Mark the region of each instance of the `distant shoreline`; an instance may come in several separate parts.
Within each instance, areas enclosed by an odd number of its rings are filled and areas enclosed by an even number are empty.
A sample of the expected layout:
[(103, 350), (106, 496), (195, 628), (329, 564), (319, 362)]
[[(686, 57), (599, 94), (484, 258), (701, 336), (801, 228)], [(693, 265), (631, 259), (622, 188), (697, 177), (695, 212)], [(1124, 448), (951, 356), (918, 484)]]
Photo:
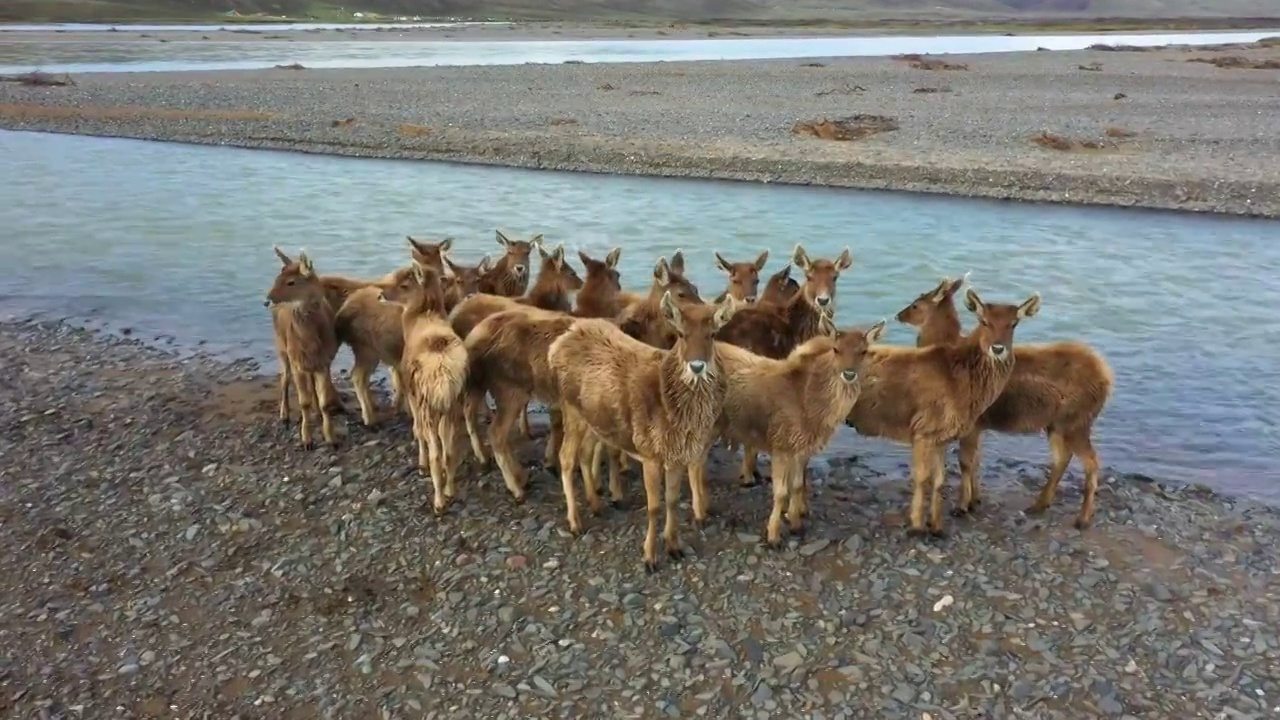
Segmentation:
[[(1280, 97), (1266, 79), (1280, 76), (1280, 69), (1250, 69), (1230, 63), (1280, 63), (1280, 43), (1228, 47), (946, 55), (946, 61), (879, 58), (345, 69), (103, 73), (76, 76), (74, 86), (51, 88), (0, 82), (0, 128), (123, 137), (366, 157), (438, 160), (529, 168), (925, 192), (975, 197), (1192, 211), (1280, 219), (1280, 150), (1269, 118), (1280, 117)], [(850, 132), (850, 141), (818, 139)], [(821, 121), (852, 118), (839, 127)]]

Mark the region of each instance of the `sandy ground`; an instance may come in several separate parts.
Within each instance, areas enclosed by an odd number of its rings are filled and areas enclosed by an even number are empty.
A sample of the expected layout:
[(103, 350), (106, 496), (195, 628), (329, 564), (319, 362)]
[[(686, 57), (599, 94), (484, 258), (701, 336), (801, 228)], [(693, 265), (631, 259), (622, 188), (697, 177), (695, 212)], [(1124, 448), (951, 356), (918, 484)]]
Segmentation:
[[(925, 59), (877, 58), (634, 64), (583, 64), (349, 70), (283, 70), (82, 75), (73, 87), (31, 87), (0, 83), (0, 127), (290, 149), (350, 155), (458, 160), (513, 166), (928, 191), (976, 196), (1178, 209), (1280, 217), (1280, 139), (1273, 122), (1280, 114), (1280, 48), (1268, 46), (1142, 51), (1033, 52)], [(825, 120), (847, 121), (847, 127), (811, 127)]]

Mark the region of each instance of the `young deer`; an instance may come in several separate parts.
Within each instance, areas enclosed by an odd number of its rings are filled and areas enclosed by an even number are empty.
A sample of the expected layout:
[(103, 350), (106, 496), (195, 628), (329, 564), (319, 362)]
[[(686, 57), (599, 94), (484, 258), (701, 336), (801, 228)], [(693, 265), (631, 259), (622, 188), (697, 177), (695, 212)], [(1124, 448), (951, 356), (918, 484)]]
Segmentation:
[[(805, 281), (798, 291), (780, 306), (762, 300), (739, 311), (719, 335), (720, 341), (743, 348), (764, 358), (785, 359), (795, 347), (820, 334), (819, 324), (824, 316), (829, 317), (834, 313), (838, 279), (841, 273), (853, 265), (850, 250), (846, 247), (834, 261), (825, 258), (811, 259), (801, 244), (796, 244), (791, 262), (805, 273)], [(756, 448), (744, 446), (740, 485), (752, 487), (759, 479)]]
[(404, 347), (401, 363), (405, 377), (407, 394), (413, 418), (413, 428), (418, 447), (418, 463), (421, 470), (430, 474), (434, 486), (433, 509), (436, 515), (444, 514), (449, 502), (456, 498), (455, 473), (461, 460), (457, 442), (461, 426), (461, 400), (467, 377), (468, 357), (462, 340), (453, 332), (446, 319), (443, 291), (436, 271), (415, 263), (410, 274), (399, 282), (381, 291), (380, 301), (400, 307)]
[(370, 377), (380, 364), (387, 365), (393, 389), (393, 408), (406, 407), (403, 382), (400, 365), (404, 344), (400, 309), (381, 302), (383, 286), (393, 287), (412, 279), (414, 270), (407, 267), (392, 272), (379, 284), (360, 289), (350, 294), (335, 316), (334, 325), (337, 341), (350, 347), (354, 360), (350, 375), (361, 410), (362, 423), (371, 429), (377, 425), (376, 406), (370, 391)]
[(713, 301), (720, 304), (726, 296), (732, 296), (741, 303), (752, 304), (756, 302), (761, 272), (768, 261), (769, 250), (762, 252), (754, 262), (729, 262), (718, 252), (714, 253), (716, 266), (728, 275), (729, 282), (726, 290)]
[[(872, 347), (863, 365), (863, 392), (845, 421), (863, 436), (881, 437), (912, 446), (913, 495), (910, 513), (910, 532), (945, 536), (941, 492), (945, 482), (945, 446), (974, 432), (979, 418), (1003, 391), (1015, 367), (1014, 331), (1020, 320), (1036, 315), (1041, 303), (1037, 293), (1019, 305), (985, 304), (971, 287), (966, 293), (966, 305), (979, 319), (978, 329), (961, 343), (923, 348), (884, 346)], [(923, 514), (926, 483), (931, 488), (928, 525)]]
[[(1091, 525), (1098, 482), (1099, 460), (1091, 439), (1094, 424), (1105, 408), (1114, 384), (1114, 374), (1105, 359), (1094, 349), (1080, 342), (1059, 342), (1046, 344), (1018, 344), (1016, 351), (1016, 361), (1005, 389), (978, 418), (976, 431), (960, 439), (961, 499), (953, 515), (969, 514), (980, 502), (978, 470), (980, 462), (982, 432), (988, 430), (1008, 434), (1047, 434), (1052, 459), (1046, 482), (1034, 504), (1025, 512), (1040, 515), (1051, 506), (1059, 483), (1073, 456), (1079, 456), (1086, 472), (1081, 510), (1074, 523), (1081, 530)], [(918, 329), (917, 344), (922, 347), (937, 344), (952, 344), (964, 341), (961, 323), (952, 298), (964, 279), (953, 281), (946, 279), (934, 290), (924, 294), (898, 313), (897, 320)]]
[[(282, 306), (272, 310), (274, 337), (280, 369), (279, 396), (279, 416), (282, 423), (288, 423), (290, 413), (289, 404), (289, 387), (291, 383), (287, 358), (285, 351), (285, 341), (282, 335), (284, 324), (279, 314), (288, 310)], [(318, 276), (327, 301), (335, 315), (353, 291), (376, 284), (377, 281), (356, 279), (335, 275)], [(330, 399), (327, 411), (332, 414), (346, 415), (348, 411), (333, 383), (331, 376), (326, 375), (324, 379), (327, 395)], [(280, 247), (274, 246), (273, 251), (284, 267), (295, 265), (295, 261), (288, 256)]]
[(670, 262), (664, 257), (660, 257), (654, 267), (653, 280), (647, 298), (625, 308), (617, 317), (617, 324), (627, 335), (660, 349), (670, 349), (678, 339), (678, 334), (662, 307), (663, 298), (669, 295), (676, 304), (702, 303), (698, 289), (685, 275), (684, 256), (678, 249)]
[(613, 248), (602, 261), (594, 259), (579, 250), (578, 255), (583, 264), (586, 275), (584, 282), (576, 297), (574, 314), (580, 317), (609, 318), (617, 317), (622, 310), (620, 276), (616, 268), (620, 258), (621, 248)]
[(485, 255), (476, 266), (469, 266), (455, 263), (449, 258), (444, 258), (444, 263), (446, 267), (440, 280), (445, 294), (445, 307), (450, 311), (467, 298), (479, 292), (480, 281), (484, 274), (491, 269), (492, 261), (489, 255)]
[[(487, 391), (495, 400), (495, 411), (488, 430), (489, 443), (506, 485), (518, 503), (525, 500), (525, 473), (512, 452), (510, 439), (511, 431), (521, 412), (532, 398), (551, 406), (558, 404), (558, 395), (548, 367), (548, 351), (554, 341), (571, 326), (575, 319), (564, 313), (517, 305), (513, 308), (487, 316), (466, 336), (465, 343), (469, 359), (469, 376), (466, 394), (465, 421), (473, 452), (481, 463), (487, 462), (477, 429), (478, 409)], [(547, 445), (554, 448), (554, 437)]]
[(790, 262), (770, 276), (763, 291), (756, 301), (761, 304), (778, 305), (783, 305), (799, 292), (800, 284), (790, 276), (792, 266)]
[(445, 262), (453, 247), (454, 239), (449, 236), (438, 242), (421, 241), (410, 236), (406, 236), (411, 252), (412, 261), (443, 275), (445, 271)]
[[(792, 534), (801, 534), (807, 502), (803, 480), (809, 458), (826, 446), (837, 427), (851, 411), (860, 393), (859, 372), (870, 344), (878, 341), (886, 328), (883, 320), (867, 330), (838, 331), (830, 318), (822, 318), (820, 335), (796, 347), (784, 360), (768, 359), (731, 345), (717, 343), (721, 366), (727, 385), (720, 434), (743, 445), (769, 452), (772, 459), (773, 507), (764, 537), (769, 545), (775, 547), (781, 542), (781, 523), (785, 507)], [(695, 520), (705, 517), (705, 487), (700, 471), (692, 481)]]
[(513, 241), (499, 230), (496, 233), (497, 242), (506, 250), (504, 254), (484, 276), (480, 284), (480, 292), (507, 297), (518, 297), (526, 292), (529, 280), (530, 257), (534, 248), (540, 246), (543, 241), (543, 234), (534, 235), (529, 241)]
[[(628, 336), (611, 322), (599, 319), (580, 319), (552, 344), (547, 357), (559, 394), (565, 429), (559, 457), (570, 531), (579, 534), (581, 526), (573, 484), (573, 469), (588, 433), (642, 461), (648, 516), (644, 553), (645, 567), (652, 572), (658, 568), (656, 541), (657, 518), (665, 497), (666, 522), (663, 535), (668, 555), (681, 556), (676, 517), (681, 478), (690, 464), (705, 457), (713, 438), (726, 390), (713, 337), (729, 320), (736, 307), (731, 300), (720, 306), (678, 302), (666, 292), (658, 303), (664, 317), (679, 336), (672, 351), (659, 350)], [(584, 481), (589, 494), (594, 489), (593, 480)]]
[(265, 306), (272, 308), (273, 322), (277, 323), (277, 338), (286, 360), (281, 373), (282, 396), (281, 409), (282, 417), (287, 420), (287, 383), (291, 377), (299, 398), (301, 438), (304, 449), (314, 449), (311, 420), (311, 410), (318, 404), (323, 439), (332, 446), (337, 446), (329, 410), (331, 381), (331, 366), (338, 348), (334, 327), (334, 314), (324, 286), (315, 272), (311, 261), (303, 251), (295, 262), (290, 262), (281, 269), (266, 297)]

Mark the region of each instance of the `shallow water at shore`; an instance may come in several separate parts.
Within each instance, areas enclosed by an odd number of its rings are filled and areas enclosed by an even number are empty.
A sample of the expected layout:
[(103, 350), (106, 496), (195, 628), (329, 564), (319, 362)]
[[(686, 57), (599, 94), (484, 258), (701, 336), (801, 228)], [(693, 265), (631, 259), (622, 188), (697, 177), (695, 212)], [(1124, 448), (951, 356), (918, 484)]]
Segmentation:
[(796, 38), (792, 37), (676, 39), (483, 40), (404, 40), (296, 41), (292, 38), (272, 41), (225, 40), (216, 32), (202, 39), (164, 41), (112, 40), (108, 36), (59, 40), (22, 38), (22, 33), (0, 34), (0, 73), (15, 73), (38, 69), (50, 72), (174, 71), (252, 69), (296, 63), (315, 68), (400, 67), (582, 62), (599, 63), (880, 56), (908, 53), (934, 54), (1024, 52), (1044, 48), (1051, 50), (1079, 50), (1094, 44), (1149, 46), (1196, 44), (1248, 43), (1279, 34), (1280, 29), (1237, 32), (1139, 33), (1123, 34), (884, 36)]
[[(403, 234), (456, 235), (463, 260), (498, 251), (492, 229), (546, 234), (547, 240), (598, 255), (622, 245), (625, 284), (642, 288), (654, 259), (682, 247), (703, 294), (717, 293), (725, 280), (712, 264), (712, 250), (743, 259), (768, 248), (775, 271), (797, 241), (816, 255), (832, 255), (851, 245), (856, 266), (841, 278), (840, 323), (863, 325), (893, 313), (940, 277), (972, 271), (971, 281), (989, 299), (1015, 300), (1037, 289), (1045, 296), (1042, 314), (1018, 330), (1022, 342), (1078, 338), (1097, 344), (1116, 369), (1117, 391), (1096, 432), (1104, 464), (1274, 500), (1280, 451), (1273, 412), (1280, 403), (1279, 323), (1272, 312), (1280, 297), (1267, 269), (1280, 265), (1275, 222), (1001, 203), (880, 193), (551, 173), (418, 162), (377, 161), (0, 131), (0, 151), (11, 170), (0, 183), (0, 224), (8, 232), (0, 256), (8, 271), (0, 284), (0, 312), (87, 320), (149, 339), (166, 335), (179, 344), (272, 363), (270, 328), (260, 300), (277, 267), (270, 245), (309, 250), (321, 271), (377, 276), (405, 260)], [(987, 458), (1044, 459), (1043, 439), (992, 438)], [(832, 451), (845, 454), (870, 442), (842, 431)], [(894, 325), (888, 340), (910, 343), (908, 329)]]

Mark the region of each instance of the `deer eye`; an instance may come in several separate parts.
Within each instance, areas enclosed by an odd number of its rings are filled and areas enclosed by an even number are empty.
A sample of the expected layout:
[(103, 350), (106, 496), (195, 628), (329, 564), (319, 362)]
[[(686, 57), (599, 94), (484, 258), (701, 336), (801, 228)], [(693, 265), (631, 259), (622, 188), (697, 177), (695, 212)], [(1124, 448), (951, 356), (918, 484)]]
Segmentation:
[(295, 285), (296, 281), (297, 280), (291, 279), (286, 281), (286, 286), (291, 286)]

